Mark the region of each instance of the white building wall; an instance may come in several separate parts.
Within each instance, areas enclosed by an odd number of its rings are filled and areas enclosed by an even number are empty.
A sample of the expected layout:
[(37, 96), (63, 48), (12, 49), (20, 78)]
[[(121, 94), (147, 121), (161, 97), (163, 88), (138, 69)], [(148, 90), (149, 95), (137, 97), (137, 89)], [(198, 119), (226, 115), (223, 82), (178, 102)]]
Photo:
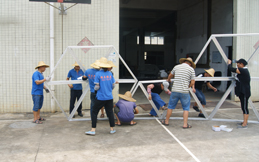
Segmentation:
[[(233, 30), (234, 28), (234, 33), (259, 33), (259, 1), (257, 0), (234, 0), (234, 23)], [(259, 36), (247, 36), (245, 37), (240, 37), (234, 38), (233, 43), (233, 53), (235, 57), (235, 59), (238, 59), (243, 58), (247, 60), (255, 50), (253, 47), (255, 43), (259, 40)], [(259, 77), (258, 70), (259, 64), (258, 66), (259, 58), (259, 53), (257, 52), (248, 64), (248, 68), (250, 72), (251, 77)], [(259, 100), (259, 91), (258, 93), (259, 86), (258, 82), (254, 81), (251, 81), (251, 98), (254, 102)], [(234, 99), (238, 100), (238, 97)]]
[[(50, 63), (49, 54), (49, 6), (41, 2), (30, 2), (27, 0), (14, 0), (10, 1), (0, 1), (0, 76), (0, 113), (11, 112), (31, 112), (33, 104), (31, 97), (31, 79), (34, 69), (41, 60), (48, 64)], [(84, 37), (88, 37), (94, 45), (114, 45), (119, 51), (119, 0), (113, 0), (107, 1), (105, 0), (92, 1), (92, 5), (84, 4), (78, 4), (67, 11), (67, 15), (63, 15), (63, 49), (62, 46), (62, 18), (56, 9), (54, 11), (55, 33), (55, 65), (62, 53), (67, 46), (76, 46)], [(85, 54), (80, 50), (75, 50), (76, 55), (83, 63), (86, 68), (90, 67), (89, 65), (101, 56), (105, 56), (107, 50), (91, 50)], [(76, 61), (69, 55), (66, 55), (55, 72), (55, 76), (54, 80), (65, 80), (67, 76), (68, 71), (74, 67), (70, 66)], [(65, 110), (69, 110), (69, 100), (70, 92), (67, 85), (55, 86), (55, 94), (61, 104)], [(47, 112), (51, 111), (50, 106), (50, 94), (44, 94), (44, 103), (42, 111)], [(87, 95), (83, 103), (83, 109), (89, 109), (89, 95)], [(118, 66), (113, 71), (116, 79), (118, 77)], [(44, 76), (48, 76), (51, 70), (47, 69), (44, 73)], [(115, 100), (117, 97), (118, 85), (114, 91)], [(68, 7), (73, 4), (63, 4)], [(55, 6), (60, 7), (57, 2)], [(59, 111), (59, 109), (56, 105), (56, 110)], [(118, 60), (116, 64), (118, 65)]]

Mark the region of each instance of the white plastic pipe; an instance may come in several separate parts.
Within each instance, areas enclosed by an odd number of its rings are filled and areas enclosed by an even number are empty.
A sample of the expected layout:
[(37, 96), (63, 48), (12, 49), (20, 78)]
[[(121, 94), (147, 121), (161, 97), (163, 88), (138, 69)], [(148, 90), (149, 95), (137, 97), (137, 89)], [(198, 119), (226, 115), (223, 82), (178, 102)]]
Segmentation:
[[(51, 78), (51, 80), (54, 79), (54, 73), (51, 72), (54, 70), (54, 9), (51, 5), (50, 7), (50, 72), (52, 73)], [(51, 97), (51, 112), (55, 112), (55, 101), (53, 97)], [(51, 85), (50, 88), (54, 95), (54, 85)], [(49, 3), (52, 5), (54, 5), (54, 3)]]

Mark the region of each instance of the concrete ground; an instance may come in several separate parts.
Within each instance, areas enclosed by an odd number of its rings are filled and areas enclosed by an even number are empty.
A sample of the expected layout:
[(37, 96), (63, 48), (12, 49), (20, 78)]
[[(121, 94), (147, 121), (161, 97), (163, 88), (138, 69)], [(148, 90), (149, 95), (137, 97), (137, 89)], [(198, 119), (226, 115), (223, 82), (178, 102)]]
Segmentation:
[[(23, 161), (30, 162), (35, 161), (40, 162), (87, 161), (91, 162), (106, 161), (111, 161), (115, 162), (128, 161), (138, 162), (147, 161), (191, 161), (213, 162), (224, 161), (242, 162), (245, 161), (258, 161), (259, 153), (259, 124), (255, 124), (249, 123), (248, 129), (236, 129), (236, 122), (205, 121), (189, 120), (189, 124), (194, 127), (190, 129), (182, 129), (183, 120), (170, 120), (168, 127), (162, 126), (158, 120), (137, 120), (137, 125), (133, 126), (125, 125), (114, 127), (118, 131), (114, 134), (109, 134), (109, 126), (108, 121), (98, 121), (97, 125), (96, 136), (87, 136), (84, 132), (90, 130), (91, 126), (91, 121), (67, 121), (63, 113), (44, 113), (41, 115), (47, 119), (43, 124), (32, 124), (33, 115), (31, 113), (25, 114), (0, 114), (0, 161)], [(215, 118), (242, 119), (242, 112), (238, 103), (227, 101), (236, 104), (236, 108), (223, 108), (216, 114)], [(215, 132), (210, 128), (214, 125), (226, 125), (230, 128), (234, 128), (232, 132)], [(207, 93), (207, 100), (218, 100), (222, 94), (220, 93)], [(139, 103), (149, 103), (139, 91), (135, 96)], [(182, 116), (182, 110), (178, 109), (173, 112), (172, 116)], [(196, 116), (199, 114), (191, 108), (189, 116)], [(250, 108), (250, 120), (256, 120), (256, 117)], [(147, 116), (148, 112), (139, 108), (141, 112), (140, 116)], [(208, 114), (213, 110), (213, 107), (205, 107)], [(89, 117), (89, 110), (84, 110), (85, 116)], [(258, 108), (259, 104), (255, 103)], [(166, 100), (167, 96), (163, 96)]]

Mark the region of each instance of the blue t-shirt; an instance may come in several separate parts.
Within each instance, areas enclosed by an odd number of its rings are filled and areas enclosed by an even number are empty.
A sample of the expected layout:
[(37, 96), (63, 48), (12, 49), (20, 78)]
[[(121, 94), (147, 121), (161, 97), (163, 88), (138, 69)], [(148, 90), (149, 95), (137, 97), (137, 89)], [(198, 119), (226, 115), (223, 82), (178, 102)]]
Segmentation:
[(116, 105), (120, 110), (119, 114), (118, 112), (118, 118), (121, 120), (119, 121), (125, 122), (129, 122), (133, 120), (134, 118), (134, 110), (136, 107), (136, 106), (135, 102), (132, 102), (125, 100), (122, 99), (120, 100), (116, 103)]
[[(84, 75), (84, 73), (81, 69), (77, 72), (75, 69), (71, 69), (68, 74), (67, 77), (67, 78), (71, 78), (71, 80), (77, 80), (78, 77), (80, 77)], [(73, 86), (72, 90), (82, 90), (82, 84), (73, 84)]]
[(100, 86), (100, 88), (97, 92), (97, 99), (100, 100), (109, 100), (113, 99), (112, 92), (112, 86), (115, 82), (115, 80), (111, 72), (110, 71), (106, 71), (106, 72), (102, 70), (101, 70), (97, 72), (95, 76), (95, 80), (94, 83), (97, 84), (97, 82)]
[(95, 84), (94, 85), (95, 75), (99, 70), (97, 69), (91, 68), (93, 69), (87, 69), (84, 74), (84, 76), (86, 76), (88, 78), (90, 87), (90, 91), (94, 93), (95, 92), (94, 88)]
[(44, 78), (44, 76), (39, 71), (35, 71), (32, 76), (32, 87), (31, 94), (34, 95), (43, 95), (44, 83), (37, 85), (35, 81), (43, 80)]

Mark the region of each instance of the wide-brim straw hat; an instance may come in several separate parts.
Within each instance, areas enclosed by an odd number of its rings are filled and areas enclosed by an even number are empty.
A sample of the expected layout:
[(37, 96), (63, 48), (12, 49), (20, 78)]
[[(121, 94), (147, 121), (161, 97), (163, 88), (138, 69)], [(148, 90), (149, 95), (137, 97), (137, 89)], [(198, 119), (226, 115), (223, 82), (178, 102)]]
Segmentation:
[(190, 62), (192, 67), (195, 69), (196, 67), (195, 63), (193, 62), (192, 58), (188, 57), (189, 58), (182, 58), (178, 61), (181, 63), (186, 62), (184, 61), (189, 61)]
[(99, 63), (95, 64), (98, 66), (102, 68), (111, 68), (112, 67), (110, 63), (109, 65), (107, 58), (103, 57), (101, 57), (99, 61)]
[(42, 61), (40, 61), (39, 63), (38, 61), (38, 66), (35, 67), (35, 69), (36, 69), (43, 66), (48, 67), (50, 66), (46, 64)]
[(101, 68), (97, 65), (99, 62), (99, 60), (96, 60), (95, 62), (90, 65), (92, 67), (96, 69), (100, 69)]
[(136, 101), (133, 97), (132, 99), (132, 95), (130, 91), (127, 91), (124, 95), (120, 94), (119, 93), (119, 97), (125, 100), (132, 102), (136, 102)]
[(111, 61), (108, 61), (108, 62), (112, 67), (116, 67), (116, 65), (113, 65), (115, 64)]
[(204, 70), (212, 77), (214, 77), (215, 71), (213, 68), (211, 68), (207, 70), (205, 68)]

